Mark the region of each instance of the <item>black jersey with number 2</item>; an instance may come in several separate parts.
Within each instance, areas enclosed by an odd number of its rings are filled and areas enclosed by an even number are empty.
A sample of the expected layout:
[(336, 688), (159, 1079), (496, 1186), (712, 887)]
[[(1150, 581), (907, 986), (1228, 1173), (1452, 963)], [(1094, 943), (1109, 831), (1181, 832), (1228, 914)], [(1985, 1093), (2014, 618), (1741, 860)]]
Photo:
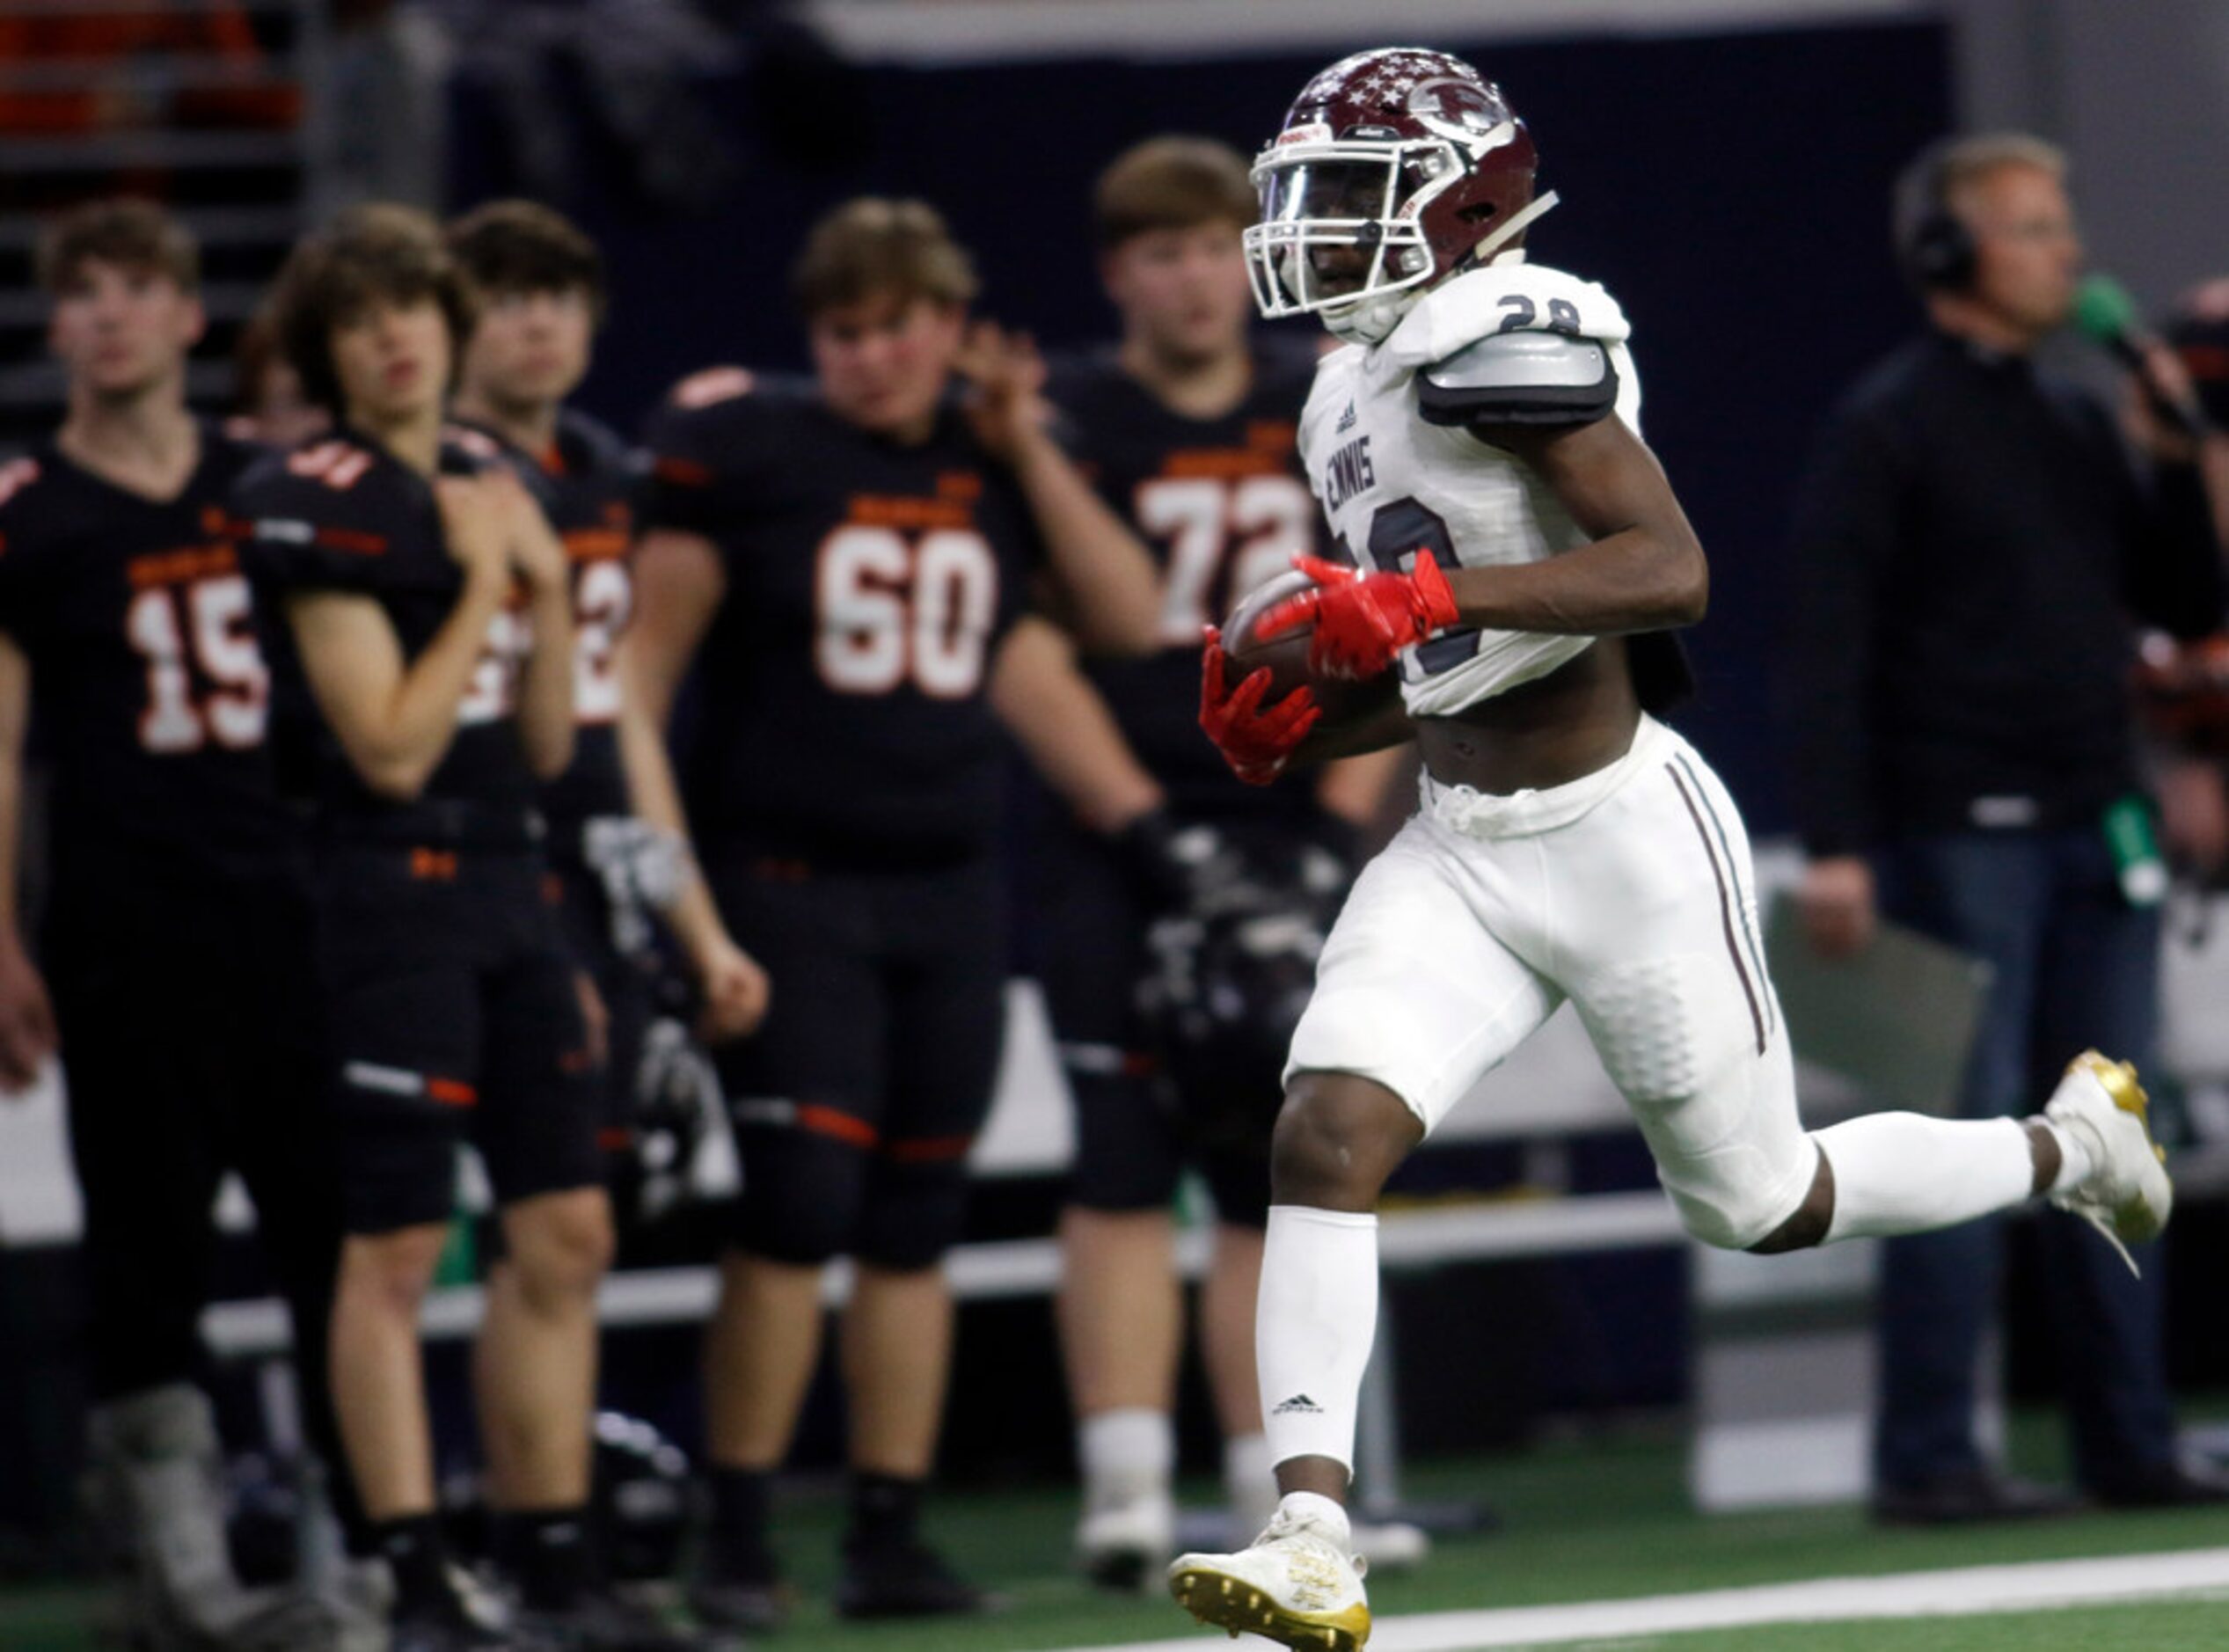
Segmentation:
[(542, 788), (542, 804), (555, 841), (569, 843), (587, 819), (631, 813), (618, 741), (618, 686), (615, 666), (618, 640), (633, 611), (633, 589), (630, 562), (637, 500), (644, 473), (636, 455), (609, 428), (569, 408), (560, 413), (555, 441), (544, 453), (528, 453), (481, 426), (460, 423), (458, 441), (468, 450), (507, 460), (523, 476), (564, 545), (571, 570), (574, 603), (575, 742), (573, 761), (564, 774)]
[(734, 370), (687, 381), (653, 426), (647, 524), (702, 534), (720, 551), (727, 593), (700, 651), (701, 721), (683, 772), (698, 838), (829, 863), (923, 865), (984, 851), (997, 834), (1002, 735), (987, 704), (986, 680), (998, 645), (1019, 612), (1040, 542), (1017, 484), (948, 409), (922, 444), (904, 446), (856, 428), (827, 409), (807, 387), (771, 385)]
[[(282, 783), (305, 787), (337, 823), (404, 827), (435, 811), (384, 799), (370, 789), (347, 761), (302, 683), (284, 606), (290, 596), (325, 592), (369, 596), (385, 612), (406, 662), (415, 661), (444, 625), (464, 592), (464, 570), (449, 553), (433, 485), (376, 443), (343, 431), (260, 462), (242, 479), (233, 499), (266, 613), (265, 632), (281, 686)], [(531, 817), (538, 792), (515, 725), (518, 683), (531, 642), (530, 623), (515, 595), (490, 621), (480, 660), (458, 706), (457, 734), (420, 794), (425, 805), (466, 805), (478, 819), (496, 826), (521, 824)], [(442, 473), (469, 475), (487, 464), (451, 442), (441, 450)]]
[(1063, 440), (1100, 492), (1145, 543), (1163, 572), (1162, 649), (1140, 660), (1088, 660), (1085, 669), (1102, 691), (1133, 750), (1182, 808), (1278, 810), (1305, 788), (1250, 788), (1237, 781), (1197, 726), (1201, 637), (1205, 625), (1220, 622), (1243, 594), (1290, 567), (1297, 552), (1323, 553), (1321, 518), (1296, 453), (1297, 420), (1312, 380), (1316, 356), (1305, 347), (1257, 346), (1252, 384), (1243, 399), (1223, 415), (1196, 419), (1170, 409), (1122, 367), (1111, 350), (1057, 365), (1047, 392), (1058, 410)]
[(25, 653), (32, 669), (33, 705), (55, 778), (51, 835), (58, 872), (66, 879), (80, 865), (99, 874), (106, 852), (121, 846), (179, 871), (226, 873), (259, 868), (286, 833), (287, 818), (274, 794), (266, 741), (270, 681), (255, 630), (251, 592), (229, 523), (226, 502), (235, 479), (259, 451), (204, 427), (198, 466), (176, 498), (160, 501), (115, 485), (74, 463), (51, 444), (0, 467), (0, 625)]

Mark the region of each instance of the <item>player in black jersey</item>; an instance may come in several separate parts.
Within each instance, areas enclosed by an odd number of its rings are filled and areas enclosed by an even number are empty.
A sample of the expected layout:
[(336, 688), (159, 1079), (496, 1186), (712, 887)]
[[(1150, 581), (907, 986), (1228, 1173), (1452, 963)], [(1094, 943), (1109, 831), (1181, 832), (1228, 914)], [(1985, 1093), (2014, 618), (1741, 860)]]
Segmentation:
[(362, 207), (296, 248), (274, 297), (285, 349), (311, 394), (335, 412), (333, 434), (258, 466), (238, 488), (299, 742), (300, 776), (318, 805), (322, 954), (343, 1157), (344, 1248), (333, 1336), (335, 1400), (381, 1548), (395, 1575), (397, 1648), (510, 1644), (477, 1622), (446, 1568), (438, 1533), (416, 1322), (452, 1213), (456, 1146), (468, 1137), (479, 1146), (501, 1210), (506, 1263), (490, 1276), (475, 1367), (497, 1554), (520, 1587), (523, 1633), (573, 1647), (660, 1648), (681, 1644), (601, 1588), (586, 1531), (590, 1413), (596, 1371), (595, 1288), (610, 1259), (610, 1224), (595, 1140), (599, 1101), (573, 965), (547, 892), (537, 797), (571, 758), (574, 728), (571, 594), (563, 546), (517, 476), (443, 442), (443, 400), (469, 321), (468, 296), (430, 219), (402, 207)]
[[(186, 355), (203, 332), (194, 242), (153, 205), (121, 200), (84, 207), (52, 226), (39, 262), (52, 302), (50, 339), (69, 375), (68, 414), (54, 439), (0, 470), (0, 1087), (20, 1093), (59, 1044), (66, 1070), (70, 1141), (83, 1195), (97, 1465), (139, 1571), (134, 1630), (149, 1645), (318, 1646), (338, 1631), (299, 1613), (259, 1616), (227, 1562), (215, 1429), (194, 1378), (216, 1242), (211, 1211), (222, 1173), (237, 1167), (253, 1197), (267, 1257), (293, 1315), (310, 1436), (346, 1478), (325, 1388), (325, 1344), (340, 1231), (333, 1214), (331, 1150), (316, 1102), (323, 1081), (313, 996), (303, 990), (312, 957), (303, 844), (273, 785), (266, 735), (268, 679), (225, 508), (230, 487), (255, 451), (196, 421), (184, 405)], [(38, 965), (26, 950), (16, 903), (26, 719), (34, 711), (54, 776), (47, 827), (52, 875)]]
[[(1071, 807), (1037, 845), (1037, 910), (1046, 934), (1039, 967), (1077, 1109), (1078, 1150), (1063, 1235), (1060, 1323), (1086, 1485), (1078, 1558), (1101, 1581), (1134, 1587), (1174, 1552), (1172, 1418), (1184, 1315), (1173, 1255), (1173, 1196), (1188, 1160), (1202, 1172), (1217, 1214), (1213, 1262), (1200, 1295), (1200, 1340), (1225, 1445), (1225, 1483), (1242, 1541), (1265, 1523), (1276, 1501), (1252, 1359), (1254, 1308), (1268, 1197), (1267, 1133), (1276, 1111), (1284, 1028), (1264, 1028), (1258, 1094), (1233, 1074), (1244, 1057), (1185, 1063), (1140, 1020), (1138, 986), (1164, 947), (1207, 935), (1206, 925), (1152, 927), (1163, 917), (1203, 919), (1254, 891), (1320, 907), (1335, 895), (1358, 829), (1376, 815), (1393, 764), (1382, 756), (1327, 767), (1316, 787), (1260, 788), (1238, 783), (1197, 726), (1199, 638), (1241, 595), (1289, 568), (1297, 552), (1324, 554), (1319, 516), (1295, 451), (1294, 428), (1314, 372), (1315, 353), (1305, 341), (1254, 340), (1240, 231), (1256, 214), (1243, 159), (1209, 140), (1162, 136), (1128, 150), (1101, 174), (1094, 204), (1102, 279), (1123, 323), (1118, 344), (1056, 369), (1049, 391), (1065, 440), (1106, 499), (1123, 512), (1161, 563), (1163, 599), (1158, 651), (1145, 659), (1086, 662), (1074, 693), (1105, 703), (1086, 712), (1042, 692), (1022, 703), (1019, 731)], [(1414, 1558), (1422, 1537), (1409, 1527), (1367, 1533), (1382, 1561)], [(1176, 964), (1180, 982), (1207, 967), (1194, 958)], [(1311, 869), (1329, 891), (1302, 888)]]
[[(683, 795), (705, 880), (683, 926), (717, 1009), (739, 938), (771, 973), (772, 1003), (761, 1033), (723, 1056), (746, 1181), (707, 1359), (716, 1514), (698, 1609), (737, 1626), (779, 1615), (765, 1503), (818, 1355), (822, 1264), (847, 1253), (858, 1266), (843, 1328), (855, 1499), (837, 1607), (851, 1616), (970, 1610), (981, 1603), (917, 1538), (915, 1508), (932, 1458), (948, 1363), (951, 1300), (938, 1262), (961, 1229), (968, 1151), (990, 1101), (1003, 1027), (1004, 940), (996, 837), (1002, 738), (990, 701), (1027, 654), (1014, 640), (1045, 623), (1023, 617), (1033, 579), (1051, 583), (1107, 647), (1146, 647), (1156, 599), (1149, 561), (1042, 430), (1029, 353), (966, 327), (975, 276), (934, 211), (918, 202), (864, 199), (838, 208), (813, 230), (793, 279), (817, 370), (813, 385), (756, 384), (736, 369), (684, 382), (653, 433), (654, 486), (637, 564), (640, 612), (623, 652), (629, 714), (654, 731), (693, 660), (702, 674), (701, 718), (678, 793), (651, 739), (638, 739), (638, 801), (646, 817), (679, 831)], [(955, 369), (980, 376), (971, 417), (947, 393)]]
[(670, 902), (674, 857), (632, 816), (618, 748), (617, 647), (634, 606), (630, 558), (641, 468), (625, 445), (603, 425), (563, 404), (585, 375), (606, 298), (602, 259), (593, 242), (555, 211), (527, 201), (485, 204), (449, 226), (449, 246), (480, 300), (451, 413), (460, 428), (487, 441), (528, 478), (567, 552), (574, 600), (575, 742), (572, 765), (541, 792), (548, 855), (559, 883), (566, 936), (591, 982), (603, 1061), (605, 1106), (600, 1134), (617, 1196), (632, 1172), (635, 1082), (652, 1014), (656, 962), (648, 910)]

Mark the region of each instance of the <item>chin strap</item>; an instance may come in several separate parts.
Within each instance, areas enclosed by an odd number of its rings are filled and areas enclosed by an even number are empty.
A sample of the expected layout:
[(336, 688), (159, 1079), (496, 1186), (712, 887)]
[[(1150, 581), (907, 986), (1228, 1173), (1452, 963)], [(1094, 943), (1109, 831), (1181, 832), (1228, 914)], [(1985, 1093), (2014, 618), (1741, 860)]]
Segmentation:
[(1538, 196), (1499, 225), (1472, 250), (1468, 262), (1480, 264), (1491, 261), (1509, 242), (1560, 201), (1556, 191), (1551, 190)]

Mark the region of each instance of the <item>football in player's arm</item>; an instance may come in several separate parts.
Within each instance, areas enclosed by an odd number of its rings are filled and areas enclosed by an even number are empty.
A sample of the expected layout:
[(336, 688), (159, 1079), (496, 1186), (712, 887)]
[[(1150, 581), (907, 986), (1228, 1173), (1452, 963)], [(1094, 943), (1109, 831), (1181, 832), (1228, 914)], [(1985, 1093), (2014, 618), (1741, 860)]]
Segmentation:
[[(1032, 585), (1042, 586), (1094, 647), (1150, 647), (1158, 597), (1151, 561), (1048, 435), (1034, 350), (966, 317), (976, 284), (967, 256), (923, 202), (864, 199), (834, 209), (810, 234), (793, 278), (815, 371), (809, 385), (755, 381), (741, 369), (713, 369), (683, 384), (651, 434), (654, 479), (638, 564), (639, 616), (622, 648), (626, 751), (639, 811), (656, 826), (691, 835), (703, 874), (677, 914), (715, 1022), (767, 1009), (757, 1035), (719, 1052), (746, 1174), (708, 1353), (708, 1429), (716, 1514), (695, 1597), (702, 1614), (734, 1627), (764, 1626), (783, 1607), (765, 1502), (817, 1354), (822, 1264), (850, 1254), (858, 1283), (845, 1312), (855, 1503), (837, 1607), (851, 1616), (970, 1610), (982, 1599), (918, 1541), (914, 1515), (940, 1422), (952, 1309), (938, 1261), (957, 1237), (967, 1190), (966, 1151), (988, 1108), (1001, 1036), (1005, 963), (997, 843), (1002, 743), (988, 697), (1018, 657)], [(660, 739), (679, 683), (694, 662), (700, 668), (700, 714), (683, 786)], [(737, 941), (771, 974), (768, 994)]]
[[(22, 1091), (62, 1042), (72, 1151), (83, 1198), (92, 1388), (91, 1456), (119, 1551), (135, 1557), (132, 1631), (216, 1636), (252, 1616), (252, 1604), (223, 1562), (225, 1512), (215, 1477), (217, 1436), (195, 1378), (204, 1357), (197, 1331), (216, 1245), (212, 1210), (220, 1176), (236, 1167), (251, 1190), (266, 1251), (293, 1316), (311, 1443), (333, 1460), (345, 1510), (354, 1517), (325, 1384), (325, 1330), (339, 1244), (311, 983), (313, 963), (301, 839), (274, 789), (266, 737), (269, 683), (227, 508), (231, 485), (257, 452), (194, 419), (185, 403), (186, 355), (203, 333), (196, 248), (184, 226), (147, 201), (97, 201), (59, 217), (42, 238), (39, 272), (50, 300), (49, 343), (67, 374), (67, 413), (56, 435), (0, 470), (0, 1090)], [(26, 736), (34, 704), (49, 762), (48, 890), (39, 963), (27, 951), (17, 906)]]
[(269, 614), (303, 784), (318, 809), (323, 967), (344, 1156), (344, 1247), (333, 1334), (335, 1395), (381, 1552), (395, 1577), (397, 1637), (440, 1647), (510, 1644), (478, 1626), (447, 1566), (437, 1522), (417, 1321), (451, 1217), (455, 1148), (469, 1134), (486, 1164), (504, 1227), (506, 1265), (492, 1273), (474, 1360), (497, 1560), (515, 1583), (528, 1630), (589, 1646), (676, 1645), (601, 1585), (585, 1518), (596, 1336), (594, 1295), (612, 1242), (596, 1137), (602, 1107), (572, 962), (547, 897), (537, 806), (540, 787), (563, 773), (574, 749), (572, 592), (565, 548), (519, 476), (444, 440), (445, 398), (471, 327), (471, 296), (432, 220), (407, 208), (354, 208), (295, 249), (274, 296), (281, 343), (310, 394), (333, 410), (334, 431), (252, 471), (238, 490)]

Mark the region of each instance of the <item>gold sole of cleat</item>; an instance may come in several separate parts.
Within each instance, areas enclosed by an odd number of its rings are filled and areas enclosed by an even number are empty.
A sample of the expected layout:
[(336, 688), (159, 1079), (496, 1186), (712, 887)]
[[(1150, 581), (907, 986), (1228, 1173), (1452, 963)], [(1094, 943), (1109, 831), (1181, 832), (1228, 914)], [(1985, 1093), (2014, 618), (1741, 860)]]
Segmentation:
[[(2094, 1049), (2082, 1053), (2069, 1065), (2088, 1072), (2105, 1090), (2117, 1109), (2134, 1115), (2143, 1126), (2155, 1159), (2164, 1166), (2167, 1158), (2163, 1147), (2149, 1139), (2148, 1098), (2133, 1063), (2112, 1060)], [(2148, 1207), (2140, 1202), (2114, 1211), (2114, 1225), (2120, 1238), (2133, 1243), (2155, 1239), (2162, 1225)]]
[(2070, 1066), (2086, 1071), (2101, 1084), (2119, 1110), (2134, 1115), (2145, 1122), (2148, 1135), (2148, 1096), (2132, 1064), (2125, 1061), (2115, 1062), (2093, 1049), (2077, 1056)]
[(1175, 1601), (1204, 1626), (1224, 1628), (1234, 1640), (1241, 1632), (1264, 1637), (1300, 1652), (1360, 1652), (1369, 1640), (1371, 1626), (1369, 1607), (1359, 1603), (1335, 1613), (1294, 1612), (1281, 1608), (1252, 1585), (1216, 1572), (1188, 1568), (1171, 1575), (1170, 1590)]

